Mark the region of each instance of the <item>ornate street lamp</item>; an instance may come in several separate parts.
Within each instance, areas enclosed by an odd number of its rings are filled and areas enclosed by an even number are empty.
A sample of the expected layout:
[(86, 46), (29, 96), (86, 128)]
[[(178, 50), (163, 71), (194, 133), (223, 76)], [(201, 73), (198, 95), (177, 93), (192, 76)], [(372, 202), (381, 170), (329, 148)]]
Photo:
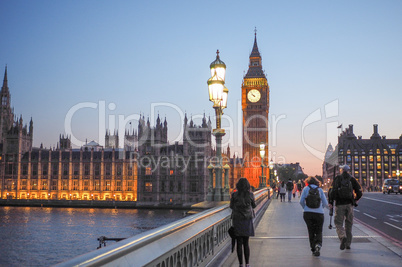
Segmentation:
[(272, 174), (274, 166), (273, 160), (271, 159), (269, 164), (270, 174), (270, 179), (269, 184), (270, 182), (270, 187), (272, 187), (272, 184), (271, 184), (273, 181)]
[(263, 188), (266, 187), (266, 183), (264, 175), (264, 165), (265, 149), (265, 144), (263, 143), (260, 144), (260, 148), (261, 164), (262, 174), (260, 178), (260, 181), (259, 188)]
[[(209, 165), (210, 173), (210, 178), (207, 199), (209, 201), (226, 201), (230, 199), (229, 194), (229, 185), (227, 176), (229, 171), (226, 165), (225, 168), (225, 175), (224, 188), (222, 188), (222, 148), (222, 138), (225, 134), (224, 129), (221, 129), (221, 118), (223, 113), (223, 109), (227, 107), (228, 94), (229, 90), (224, 86), (225, 82), (226, 65), (219, 57), (219, 50), (217, 50), (217, 55), (215, 60), (210, 65), (211, 77), (207, 81), (209, 93), (209, 99), (213, 104), (213, 108), (215, 109), (216, 119), (216, 129), (213, 129), (212, 133), (216, 139), (216, 165)], [(215, 188), (213, 188), (213, 175), (215, 172)]]

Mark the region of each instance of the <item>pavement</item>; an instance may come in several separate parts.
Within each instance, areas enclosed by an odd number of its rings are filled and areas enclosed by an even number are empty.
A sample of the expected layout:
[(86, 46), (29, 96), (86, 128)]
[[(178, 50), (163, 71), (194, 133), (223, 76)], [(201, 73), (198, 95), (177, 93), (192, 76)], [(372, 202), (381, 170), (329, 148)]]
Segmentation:
[[(325, 208), (325, 214), (323, 232), (323, 244), (320, 257), (316, 257), (312, 255), (309, 245), (308, 234), (306, 225), (303, 219), (303, 211), (298, 199), (297, 195), (291, 202), (281, 202), (280, 199), (272, 198), (269, 205), (262, 218), (255, 230), (255, 236), (250, 238), (250, 248), (251, 252), (250, 261), (250, 266), (254, 267), (267, 266), (323, 266), (327, 267), (332, 266), (362, 266), (366, 267), (377, 266), (402, 266), (402, 247), (383, 237), (367, 227), (355, 220), (352, 230), (353, 238), (350, 250), (340, 250), (340, 242), (337, 236), (332, 217), (332, 230), (328, 227), (330, 223), (329, 211)], [(233, 251), (221, 266), (226, 267), (239, 266), (237, 258), (236, 251)]]

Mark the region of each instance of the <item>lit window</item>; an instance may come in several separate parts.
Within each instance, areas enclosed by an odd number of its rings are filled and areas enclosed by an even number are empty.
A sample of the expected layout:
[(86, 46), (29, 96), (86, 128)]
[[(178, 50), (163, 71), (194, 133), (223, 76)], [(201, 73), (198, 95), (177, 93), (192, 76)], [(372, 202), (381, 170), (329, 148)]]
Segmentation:
[(116, 189), (114, 190), (118, 191), (122, 191), (122, 182), (120, 181), (116, 181)]
[(151, 168), (149, 167), (147, 167), (145, 171), (145, 175), (151, 175), (152, 173)]
[(152, 183), (150, 182), (146, 182), (145, 185), (145, 191), (148, 192), (152, 192)]
[(111, 181), (110, 180), (106, 180), (105, 185), (105, 191), (110, 191), (111, 189)]
[(133, 191), (133, 182), (132, 181), (128, 181), (127, 184), (127, 191)]
[(86, 190), (89, 190), (89, 180), (84, 180), (84, 188), (82, 189)]
[(170, 170), (170, 175), (173, 175), (174, 174), (174, 170)]
[(73, 183), (73, 190), (79, 190), (79, 181), (74, 180)]

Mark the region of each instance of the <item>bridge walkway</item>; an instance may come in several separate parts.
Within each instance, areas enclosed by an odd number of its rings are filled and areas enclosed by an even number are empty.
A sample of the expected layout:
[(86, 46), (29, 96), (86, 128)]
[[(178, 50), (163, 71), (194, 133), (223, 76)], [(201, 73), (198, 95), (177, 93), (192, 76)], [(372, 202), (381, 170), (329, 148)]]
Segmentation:
[[(307, 228), (303, 218), (303, 210), (299, 203), (299, 198), (297, 197), (290, 202), (281, 202), (280, 199), (272, 198), (270, 204), (258, 225), (256, 229), (256, 235), (250, 239), (251, 256), (250, 257), (250, 266), (254, 267), (267, 266), (323, 266), (327, 267), (332, 266), (402, 266), (402, 248), (377, 234), (360, 223), (355, 221), (353, 228), (353, 239), (350, 250), (339, 250), (340, 243), (336, 233), (335, 227), (329, 229), (330, 218), (326, 209), (325, 213), (323, 235), (323, 246), (321, 252), (321, 256), (317, 257), (312, 255), (309, 245)], [(237, 258), (236, 251), (234, 251), (221, 266), (226, 267), (239, 266)], [(333, 219), (331, 224), (334, 226)]]

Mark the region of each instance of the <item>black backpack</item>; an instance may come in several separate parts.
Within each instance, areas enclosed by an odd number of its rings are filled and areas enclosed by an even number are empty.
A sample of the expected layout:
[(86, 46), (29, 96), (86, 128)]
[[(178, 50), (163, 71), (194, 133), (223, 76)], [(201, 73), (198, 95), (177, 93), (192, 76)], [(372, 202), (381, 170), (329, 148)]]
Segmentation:
[(289, 191), (293, 190), (294, 186), (292, 182), (288, 181), (290, 182), (287, 182), (286, 187), (288, 191)]
[(352, 179), (348, 176), (346, 179), (342, 174), (339, 178), (337, 189), (337, 195), (339, 199), (347, 200), (352, 199), (353, 199), (353, 188), (351, 180)]
[(319, 187), (312, 188), (310, 185), (308, 187), (310, 188), (307, 196), (305, 200), (306, 200), (306, 203), (307, 207), (312, 208), (319, 208), (321, 203), (321, 198), (320, 196)]

